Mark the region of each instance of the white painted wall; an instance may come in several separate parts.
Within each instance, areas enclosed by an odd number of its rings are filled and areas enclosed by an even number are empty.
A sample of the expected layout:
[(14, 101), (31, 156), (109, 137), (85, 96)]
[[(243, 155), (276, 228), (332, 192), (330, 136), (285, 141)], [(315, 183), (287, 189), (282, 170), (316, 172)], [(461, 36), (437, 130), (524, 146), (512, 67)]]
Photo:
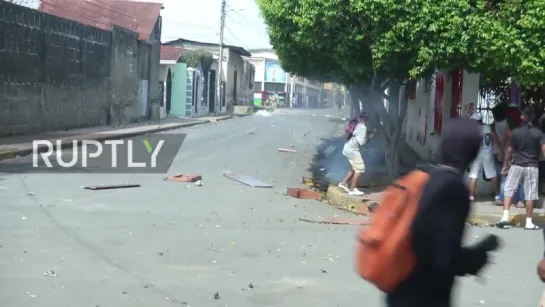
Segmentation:
[[(435, 89), (435, 77), (432, 77), (428, 92), (426, 89), (425, 80), (420, 80), (417, 85), (415, 100), (409, 100), (405, 124), (406, 140), (407, 144), (425, 161), (437, 161), (440, 143), (440, 136), (436, 135), (434, 131), (434, 111)], [(464, 71), (462, 89), (462, 116), (468, 116), (466, 109), (470, 103), (477, 103), (479, 92), (479, 75), (466, 72)], [(443, 108), (442, 118), (443, 122), (443, 128), (446, 121), (450, 119), (452, 100), (452, 81), (450, 77), (445, 74), (444, 81)], [(493, 190), (490, 184), (479, 178), (477, 186), (477, 195), (493, 195)]]

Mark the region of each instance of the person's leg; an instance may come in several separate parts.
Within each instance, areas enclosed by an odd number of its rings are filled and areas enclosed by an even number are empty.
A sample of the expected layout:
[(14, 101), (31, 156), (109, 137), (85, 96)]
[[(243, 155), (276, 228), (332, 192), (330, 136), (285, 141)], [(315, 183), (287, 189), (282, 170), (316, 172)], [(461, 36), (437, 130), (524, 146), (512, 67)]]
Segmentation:
[(508, 226), (509, 210), (511, 203), (513, 195), (520, 184), (523, 168), (519, 166), (512, 165), (509, 170), (505, 183), (504, 188), (504, 199), (503, 214), (501, 219), (497, 226), (501, 228), (504, 228)]
[(473, 162), (470, 167), (469, 176), (469, 184), (470, 200), (473, 201), (474, 199), (476, 189), (477, 179), (481, 170), (481, 166), (482, 164), (481, 160), (478, 156)]
[(351, 195), (358, 196), (364, 195), (364, 193), (357, 189), (357, 186), (359, 182), (360, 177), (365, 171), (365, 165), (363, 160), (361, 156), (361, 154), (354, 154), (350, 159), (352, 166), (353, 164), (354, 174), (349, 188), (350, 190), (349, 194)]
[(485, 177), (490, 180), (490, 182), (495, 192), (495, 201), (499, 201), (499, 187), (497, 175), (496, 167), (494, 159), (492, 155), (490, 155), (490, 156), (483, 160), (483, 168)]
[[(350, 190), (348, 187), (348, 182), (353, 178), (354, 174), (354, 170), (352, 168), (343, 179), (338, 185), (338, 187), (342, 189), (348, 193)], [(352, 165), (350, 166), (352, 167)]]
[(534, 225), (532, 220), (533, 216), (533, 211), (534, 201), (539, 200), (538, 185), (539, 180), (538, 167), (525, 167), (523, 174), (523, 182), (525, 194), (526, 212), (526, 222), (525, 229), (529, 229), (534, 230), (540, 229), (540, 227)]

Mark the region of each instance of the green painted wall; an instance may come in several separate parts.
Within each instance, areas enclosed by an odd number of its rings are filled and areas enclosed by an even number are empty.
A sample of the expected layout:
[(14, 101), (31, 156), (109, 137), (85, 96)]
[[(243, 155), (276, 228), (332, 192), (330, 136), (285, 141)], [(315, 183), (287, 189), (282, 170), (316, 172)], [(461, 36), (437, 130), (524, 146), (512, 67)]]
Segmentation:
[(177, 63), (174, 67), (173, 74), (174, 72), (174, 76), (172, 80), (172, 86), (171, 107), (170, 114), (178, 116), (186, 116), (186, 96), (187, 76), (186, 63)]

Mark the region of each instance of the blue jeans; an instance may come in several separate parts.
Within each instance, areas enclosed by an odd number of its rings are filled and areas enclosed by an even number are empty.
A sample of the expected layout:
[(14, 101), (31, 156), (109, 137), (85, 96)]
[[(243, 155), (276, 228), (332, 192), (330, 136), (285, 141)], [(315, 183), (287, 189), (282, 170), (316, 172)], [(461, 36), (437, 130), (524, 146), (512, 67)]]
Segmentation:
[[(525, 201), (524, 198), (524, 191), (523, 184), (521, 183), (516, 194), (514, 195), (513, 196), (512, 202), (518, 203), (520, 201)], [(501, 179), (500, 188), (499, 198), (502, 202), (504, 199), (504, 185), (507, 177), (506, 175), (502, 175)]]

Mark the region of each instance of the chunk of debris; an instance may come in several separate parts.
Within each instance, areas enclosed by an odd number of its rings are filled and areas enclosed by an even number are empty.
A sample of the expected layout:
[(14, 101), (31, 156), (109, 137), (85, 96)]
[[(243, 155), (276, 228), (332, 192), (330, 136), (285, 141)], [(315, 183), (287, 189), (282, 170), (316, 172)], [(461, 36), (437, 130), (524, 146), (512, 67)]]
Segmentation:
[(85, 186), (81, 187), (84, 189), (93, 190), (98, 190), (115, 189), (132, 188), (141, 187), (141, 185), (139, 184), (119, 184), (117, 185), (107, 185), (89, 186)]
[(223, 175), (228, 178), (251, 187), (262, 188), (270, 188), (274, 187), (272, 185), (253, 178), (245, 175), (233, 173), (231, 172), (225, 172)]
[(44, 275), (44, 276), (51, 277), (55, 277), (57, 276), (55, 271), (50, 270), (50, 271), (45, 272)]
[(35, 195), (37, 194), (33, 192), (28, 192), (27, 195), (32, 195), (30, 196)]
[(255, 288), (254, 287), (254, 286), (251, 282), (248, 287), (251, 289)]
[(299, 218), (300, 221), (311, 223), (322, 224), (349, 225), (370, 225), (371, 223), (369, 220), (365, 219), (350, 218), (338, 217), (328, 217), (328, 218), (313, 220), (311, 219)]
[(303, 175), (301, 184), (302, 183), (310, 187), (317, 187), (321, 185), (321, 183), (317, 180), (313, 178), (305, 177)]
[(281, 152), (296, 153), (297, 153), (297, 151), (293, 149), (279, 148), (278, 147), (278, 151)]
[(295, 198), (304, 199), (312, 199), (320, 201), (322, 197), (320, 193), (318, 192), (307, 189), (295, 188), (288, 188), (287, 191), (288, 195)]
[(175, 176), (166, 177), (166, 179), (162, 179), (167, 181), (182, 182), (191, 182), (193, 183), (202, 180), (202, 176), (198, 175), (185, 174), (179, 173), (181, 174), (173, 175)]
[(219, 292), (216, 292), (214, 295), (214, 299), (216, 300), (220, 298)]

